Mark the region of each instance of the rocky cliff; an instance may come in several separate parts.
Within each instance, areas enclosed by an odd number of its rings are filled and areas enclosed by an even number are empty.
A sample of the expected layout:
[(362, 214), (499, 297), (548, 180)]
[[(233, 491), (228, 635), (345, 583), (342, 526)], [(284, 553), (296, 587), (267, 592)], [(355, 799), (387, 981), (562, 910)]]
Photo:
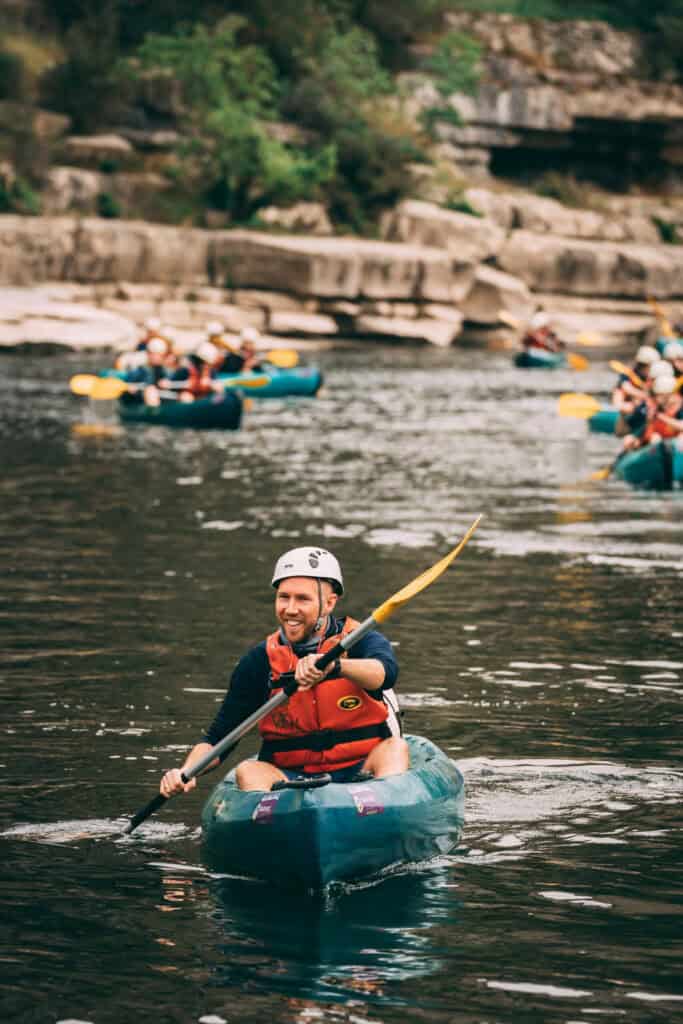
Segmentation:
[[(454, 14), (451, 26), (477, 37), (485, 48), (483, 79), (476, 97), (453, 95), (448, 102), (460, 117), (443, 120), (435, 158), (462, 181), (461, 211), (445, 208), (434, 175), (416, 178), (415, 199), (402, 202), (382, 219), (381, 241), (335, 237), (323, 210), (267, 211), (275, 232), (189, 228), (91, 216), (105, 187), (121, 197), (164, 183), (124, 171), (134, 147), (165, 149), (174, 140), (105, 136), (93, 139), (65, 138), (60, 150), (72, 162), (50, 168), (45, 205), (53, 217), (0, 216), (0, 283), (15, 288), (0, 306), (0, 345), (32, 340), (74, 341), (74, 331), (63, 331), (66, 300), (86, 303), (126, 323), (154, 314), (181, 330), (197, 330), (206, 319), (221, 319), (231, 331), (249, 323), (270, 334), (291, 337), (350, 337), (402, 339), (449, 345), (460, 340), (502, 345), (512, 337), (498, 316), (502, 308), (523, 321), (539, 303), (552, 312), (567, 341), (583, 328), (601, 332), (606, 341), (638, 341), (653, 328), (647, 298), (663, 300), (672, 317), (683, 311), (683, 190), (683, 89), (639, 78), (639, 40), (597, 22), (543, 23), (508, 17)], [(590, 206), (582, 208), (526, 191), (523, 185), (549, 171), (599, 183), (613, 190), (581, 188)], [(118, 345), (131, 331), (103, 317), (90, 319), (81, 340)], [(405, 76), (406, 105), (415, 117), (434, 101), (433, 88), (425, 76)], [(41, 294), (41, 320), (17, 289), (47, 283)], [(118, 161), (119, 169), (103, 182), (102, 153)], [(52, 319), (49, 301), (61, 302)]]

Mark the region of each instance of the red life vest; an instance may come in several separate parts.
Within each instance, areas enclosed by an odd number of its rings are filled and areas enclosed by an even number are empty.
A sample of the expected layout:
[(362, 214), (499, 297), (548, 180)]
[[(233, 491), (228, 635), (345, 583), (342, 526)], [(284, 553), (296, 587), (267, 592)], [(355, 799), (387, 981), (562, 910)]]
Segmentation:
[[(281, 706), (261, 720), (259, 727), (264, 742), (259, 757), (283, 768), (300, 769), (307, 773), (318, 773), (350, 766), (362, 759), (383, 739), (391, 735), (387, 724), (388, 710), (384, 701), (376, 699), (360, 686), (342, 676), (334, 679), (329, 678), (309, 690), (295, 692), (286, 705)], [(278, 691), (277, 681), (283, 674), (295, 671), (299, 659), (290, 645), (281, 642), (280, 632), (276, 631), (267, 638), (266, 649), (270, 666), (273, 692)], [(320, 654), (332, 649), (340, 639), (358, 626), (358, 622), (347, 616), (341, 633), (325, 639), (317, 648)]]
[[(661, 410), (657, 410), (643, 432), (641, 439), (642, 443), (648, 443), (652, 438), (655, 433), (662, 438), (671, 438), (676, 437), (681, 433), (662, 420), (658, 414)], [(675, 400), (668, 403), (666, 407), (661, 412), (670, 418), (676, 419), (681, 407), (681, 402), (679, 397), (675, 395)]]

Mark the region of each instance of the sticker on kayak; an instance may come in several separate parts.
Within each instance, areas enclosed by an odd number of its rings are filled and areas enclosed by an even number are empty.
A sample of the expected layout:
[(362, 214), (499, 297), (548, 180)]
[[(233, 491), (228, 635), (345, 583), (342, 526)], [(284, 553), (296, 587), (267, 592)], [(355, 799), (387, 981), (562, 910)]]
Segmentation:
[(252, 820), (257, 823), (266, 823), (272, 818), (278, 801), (282, 793), (269, 793), (262, 797), (252, 813)]
[(380, 813), (384, 812), (384, 805), (378, 802), (371, 787), (362, 785), (352, 786), (349, 789), (359, 815), (363, 816)]
[(352, 695), (347, 695), (338, 699), (337, 704), (338, 708), (345, 711), (351, 711), (356, 709), (361, 706), (362, 702), (359, 697)]

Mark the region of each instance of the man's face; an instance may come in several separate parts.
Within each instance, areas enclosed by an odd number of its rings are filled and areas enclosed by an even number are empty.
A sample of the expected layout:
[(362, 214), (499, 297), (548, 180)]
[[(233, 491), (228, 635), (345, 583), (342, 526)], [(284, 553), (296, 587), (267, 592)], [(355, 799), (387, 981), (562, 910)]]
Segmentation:
[(325, 616), (331, 612), (337, 602), (337, 597), (330, 584), (325, 581), (321, 581), (322, 597), (322, 609), (320, 609), (318, 585), (316, 580), (308, 577), (292, 577), (279, 582), (275, 599), (275, 609), (276, 617), (288, 642), (299, 643), (305, 640), (313, 631), (319, 615)]

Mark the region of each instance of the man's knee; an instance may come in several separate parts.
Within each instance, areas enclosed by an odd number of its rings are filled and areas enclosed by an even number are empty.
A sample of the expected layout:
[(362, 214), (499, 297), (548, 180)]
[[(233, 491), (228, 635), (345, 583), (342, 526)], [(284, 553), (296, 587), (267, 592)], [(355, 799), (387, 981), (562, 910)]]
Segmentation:
[(279, 769), (267, 762), (250, 759), (239, 763), (236, 768), (235, 775), (238, 788), (244, 790), (259, 790), (268, 791), (274, 782), (286, 777)]

